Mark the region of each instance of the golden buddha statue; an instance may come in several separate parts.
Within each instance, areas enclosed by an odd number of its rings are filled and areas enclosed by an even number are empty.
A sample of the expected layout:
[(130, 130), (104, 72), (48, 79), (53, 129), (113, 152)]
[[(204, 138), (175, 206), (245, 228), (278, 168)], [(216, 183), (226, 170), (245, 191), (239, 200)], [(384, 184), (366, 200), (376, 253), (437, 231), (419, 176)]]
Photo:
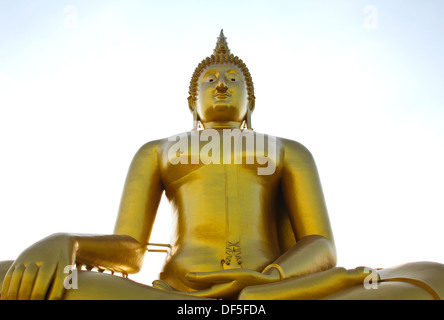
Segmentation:
[[(0, 262), (1, 299), (206, 299), (210, 298), (247, 299), (438, 299), (444, 296), (444, 265), (431, 262), (415, 262), (392, 268), (375, 270), (362, 267), (349, 270), (336, 266), (336, 249), (316, 165), (310, 152), (298, 142), (257, 133), (252, 129), (251, 116), (255, 106), (255, 99), (252, 78), (244, 62), (230, 52), (222, 31), (212, 55), (201, 62), (192, 76), (188, 101), (193, 117), (193, 131), (150, 142), (140, 148), (131, 162), (113, 235), (55, 234), (43, 239), (23, 251), (15, 261)], [(159, 279), (150, 286), (113, 274), (117, 271), (125, 275), (140, 271), (163, 191), (173, 207), (177, 222), (174, 242)], [(76, 288), (67, 288), (66, 266), (87, 266), (86, 270), (78, 270)], [(94, 266), (99, 272), (90, 271)]]

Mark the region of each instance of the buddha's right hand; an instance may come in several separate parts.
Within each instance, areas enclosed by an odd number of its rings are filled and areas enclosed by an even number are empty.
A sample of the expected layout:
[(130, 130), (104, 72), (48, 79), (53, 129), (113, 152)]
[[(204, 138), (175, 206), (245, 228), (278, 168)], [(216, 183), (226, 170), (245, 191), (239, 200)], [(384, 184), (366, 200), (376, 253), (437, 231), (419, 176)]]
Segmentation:
[(2, 300), (31, 299), (61, 299), (65, 291), (64, 283), (64, 279), (67, 275), (64, 271), (65, 266), (74, 265), (77, 246), (77, 242), (68, 234), (58, 233), (45, 238), (29, 247), (19, 255), (6, 274), (3, 283), (1, 294)]

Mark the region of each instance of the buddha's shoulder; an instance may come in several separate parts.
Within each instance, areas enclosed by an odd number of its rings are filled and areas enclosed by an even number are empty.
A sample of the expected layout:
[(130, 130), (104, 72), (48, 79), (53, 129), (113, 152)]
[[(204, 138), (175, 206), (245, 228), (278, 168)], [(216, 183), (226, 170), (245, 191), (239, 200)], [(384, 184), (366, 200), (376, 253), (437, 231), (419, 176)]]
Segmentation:
[[(198, 131), (189, 131), (175, 134), (168, 137), (150, 141), (141, 146), (138, 153), (162, 153), (167, 150), (173, 145), (183, 142), (185, 144), (189, 142), (188, 138), (189, 138)], [(267, 135), (262, 133), (255, 132), (252, 134), (262, 136), (260, 137), (266, 136), (267, 143), (275, 141), (276, 149), (284, 152), (288, 156), (308, 157), (312, 157), (310, 150), (304, 145), (300, 142), (293, 140), (285, 138), (274, 136)]]
[(278, 143), (282, 149), (286, 157), (293, 157), (311, 159), (313, 158), (311, 152), (305, 145), (300, 142), (293, 140), (285, 138), (278, 137), (277, 139)]
[(190, 132), (183, 132), (167, 137), (149, 141), (144, 144), (139, 148), (138, 153), (149, 153), (153, 152), (160, 153), (162, 152), (172, 145), (183, 139), (187, 137), (192, 133)]

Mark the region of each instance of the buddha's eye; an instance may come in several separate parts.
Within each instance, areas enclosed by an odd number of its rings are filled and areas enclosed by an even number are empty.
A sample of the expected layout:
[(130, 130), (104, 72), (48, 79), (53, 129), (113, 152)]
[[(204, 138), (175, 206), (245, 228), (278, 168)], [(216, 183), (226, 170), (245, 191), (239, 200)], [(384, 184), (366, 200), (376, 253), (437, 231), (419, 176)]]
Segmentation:
[(214, 70), (210, 70), (203, 76), (202, 81), (204, 83), (209, 84), (213, 84), (217, 82), (219, 78), (219, 74), (218, 72)]
[(207, 77), (206, 82), (211, 83), (217, 82), (216, 81), (216, 77), (214, 75), (210, 75), (212, 76)]
[(228, 80), (232, 82), (236, 82), (240, 80), (238, 75), (233, 73), (231, 73), (227, 75)]

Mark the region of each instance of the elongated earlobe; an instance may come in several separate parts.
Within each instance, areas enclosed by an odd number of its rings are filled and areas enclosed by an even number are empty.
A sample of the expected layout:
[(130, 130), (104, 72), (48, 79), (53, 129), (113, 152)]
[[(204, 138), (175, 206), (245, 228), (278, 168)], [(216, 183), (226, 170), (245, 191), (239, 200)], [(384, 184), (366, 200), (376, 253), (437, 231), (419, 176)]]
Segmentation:
[(249, 108), (247, 111), (246, 119), (246, 123), (247, 129), (252, 130), (253, 130), (251, 120), (251, 113), (252, 113)]
[(253, 130), (252, 125), (252, 123), (251, 116), (254, 109), (254, 104), (255, 104), (254, 100), (250, 100), (247, 107), (247, 112), (245, 120), (247, 129), (252, 130)]
[(188, 99), (188, 104), (189, 108), (193, 115), (193, 125), (192, 129), (193, 131), (198, 130), (200, 126), (200, 122), (197, 111), (196, 101), (191, 95)]
[(191, 130), (195, 131), (198, 130), (200, 126), (200, 122), (198, 117), (197, 108), (194, 108), (193, 113), (193, 129)]

